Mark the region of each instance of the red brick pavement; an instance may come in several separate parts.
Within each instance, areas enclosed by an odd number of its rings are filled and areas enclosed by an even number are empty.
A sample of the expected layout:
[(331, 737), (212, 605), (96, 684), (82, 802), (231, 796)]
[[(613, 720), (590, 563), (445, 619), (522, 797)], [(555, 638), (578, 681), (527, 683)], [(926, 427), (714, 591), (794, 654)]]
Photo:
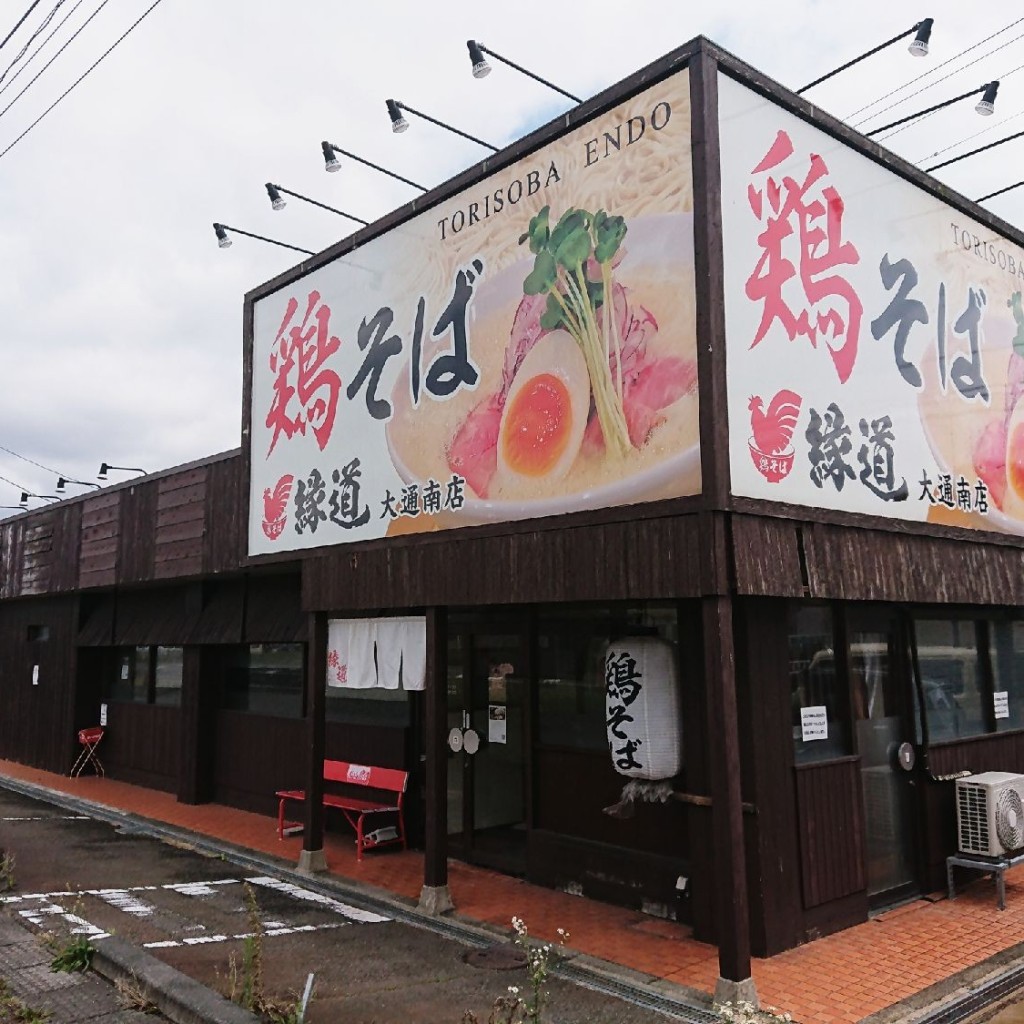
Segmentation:
[[(955, 900), (919, 900), (860, 925), (765, 960), (754, 960), (753, 975), (762, 1001), (788, 1011), (802, 1024), (854, 1024), (864, 1017), (1024, 941), (1024, 870), (1024, 866), (1006, 873), (1007, 910), (997, 911), (992, 881), (977, 881)], [(449, 886), (459, 916), (508, 928), (513, 914), (525, 919), (532, 935), (556, 942), (559, 927), (571, 933), (568, 945), (580, 952), (711, 994), (719, 973), (716, 948), (694, 940), (686, 926), (660, 921), (638, 913), (576, 897), (454, 861), (449, 868)], [(277, 840), (275, 819), (219, 805), (184, 806), (169, 794), (103, 778), (67, 778), (0, 759), (0, 775), (18, 779), (294, 862), (302, 846), (300, 837)], [(419, 894), (423, 876), (423, 856), (418, 852), (384, 851), (357, 862), (350, 837), (329, 833), (324, 844), (331, 874), (375, 886), (414, 900)]]

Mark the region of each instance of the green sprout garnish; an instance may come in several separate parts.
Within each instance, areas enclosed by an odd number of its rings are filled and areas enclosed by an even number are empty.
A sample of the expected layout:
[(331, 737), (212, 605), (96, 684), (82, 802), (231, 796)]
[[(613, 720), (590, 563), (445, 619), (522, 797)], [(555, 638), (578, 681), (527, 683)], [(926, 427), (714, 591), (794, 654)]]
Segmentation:
[[(572, 207), (566, 210), (552, 230), (549, 223), (549, 207), (545, 206), (530, 222), (529, 229), (519, 239), (520, 245), (527, 242), (535, 258), (533, 268), (524, 281), (524, 293), (528, 295), (547, 295), (547, 306), (541, 318), (541, 326), (547, 330), (563, 328), (577, 341), (585, 358), (591, 382), (595, 406), (607, 448), (624, 457), (632, 448), (624, 412), (620, 338), (613, 307), (612, 263), (627, 231), (624, 219), (599, 210), (595, 215)], [(587, 266), (592, 258), (600, 270), (600, 281), (589, 280)], [(609, 363), (614, 350), (616, 372), (614, 381)]]

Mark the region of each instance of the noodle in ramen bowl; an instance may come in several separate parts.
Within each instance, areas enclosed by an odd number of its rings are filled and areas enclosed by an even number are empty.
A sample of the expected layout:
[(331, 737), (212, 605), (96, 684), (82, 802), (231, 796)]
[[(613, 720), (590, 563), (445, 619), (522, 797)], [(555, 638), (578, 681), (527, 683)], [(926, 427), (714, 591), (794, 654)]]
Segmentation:
[[(418, 407), (412, 407), (407, 372), (400, 373), (392, 396), (393, 414), (387, 426), (388, 448), (394, 467), (406, 484), (450, 480), (454, 471), (467, 479), (465, 504), (458, 513), (459, 523), (497, 522), (532, 518), (700, 493), (692, 213), (640, 217), (628, 223), (613, 281), (626, 290), (614, 303), (621, 322), (624, 415), (629, 427), (628, 449), (621, 456), (608, 450), (592, 399), (592, 382), (575, 342), (564, 329), (543, 333), (517, 360), (512, 327), (524, 296), (523, 282), (534, 266), (530, 255), (478, 283), (470, 310), (470, 353), (481, 374), (474, 390), (463, 388), (444, 402), (421, 394)], [(521, 460), (514, 450), (521, 430), (537, 429), (560, 448), (548, 464), (536, 465), (532, 448)], [(451, 344), (448, 338), (424, 345), (422, 366)], [(516, 338), (523, 338), (522, 322), (516, 328)]]

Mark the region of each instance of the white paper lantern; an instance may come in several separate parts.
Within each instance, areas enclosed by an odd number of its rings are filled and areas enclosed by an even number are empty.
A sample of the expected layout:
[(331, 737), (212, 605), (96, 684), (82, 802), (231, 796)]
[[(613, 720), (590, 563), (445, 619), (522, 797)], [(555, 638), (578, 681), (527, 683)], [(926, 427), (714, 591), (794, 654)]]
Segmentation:
[(606, 706), (607, 735), (613, 765), (618, 773), (635, 779), (656, 780), (673, 778), (682, 768), (682, 747), (679, 685), (674, 647), (669, 643), (656, 637), (628, 637), (608, 644), (605, 659)]

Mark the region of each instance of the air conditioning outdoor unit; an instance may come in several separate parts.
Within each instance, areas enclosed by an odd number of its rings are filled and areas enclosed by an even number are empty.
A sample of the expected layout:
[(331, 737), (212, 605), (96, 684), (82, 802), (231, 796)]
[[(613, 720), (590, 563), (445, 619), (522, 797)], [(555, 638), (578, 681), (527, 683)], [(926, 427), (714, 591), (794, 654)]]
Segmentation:
[(999, 857), (1018, 852), (1024, 845), (1024, 775), (1001, 772), (987, 772), (958, 779), (956, 783), (957, 814), (960, 852), (985, 857)]

